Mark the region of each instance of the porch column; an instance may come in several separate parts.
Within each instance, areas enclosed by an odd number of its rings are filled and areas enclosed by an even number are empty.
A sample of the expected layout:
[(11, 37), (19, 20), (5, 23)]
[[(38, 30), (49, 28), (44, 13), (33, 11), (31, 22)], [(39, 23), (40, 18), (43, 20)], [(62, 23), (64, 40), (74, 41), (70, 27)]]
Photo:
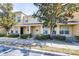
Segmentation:
[(19, 36), (21, 31), (20, 28), (20, 27), (19, 25), (18, 32), (19, 30)]
[(41, 26), (41, 34), (43, 34), (43, 26)]
[(31, 27), (29, 25), (29, 35), (31, 32)]

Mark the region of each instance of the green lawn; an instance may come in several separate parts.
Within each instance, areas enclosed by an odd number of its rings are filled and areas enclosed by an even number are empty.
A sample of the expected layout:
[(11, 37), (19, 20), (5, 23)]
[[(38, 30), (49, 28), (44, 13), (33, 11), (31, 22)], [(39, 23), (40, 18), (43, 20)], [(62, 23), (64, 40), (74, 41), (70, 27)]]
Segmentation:
[(58, 48), (54, 47), (42, 46), (44, 47), (39, 48), (41, 47), (30, 47), (32, 48), (41, 50), (53, 52), (59, 52), (68, 54), (72, 55), (76, 55), (79, 56), (79, 50), (72, 50), (68, 48)]

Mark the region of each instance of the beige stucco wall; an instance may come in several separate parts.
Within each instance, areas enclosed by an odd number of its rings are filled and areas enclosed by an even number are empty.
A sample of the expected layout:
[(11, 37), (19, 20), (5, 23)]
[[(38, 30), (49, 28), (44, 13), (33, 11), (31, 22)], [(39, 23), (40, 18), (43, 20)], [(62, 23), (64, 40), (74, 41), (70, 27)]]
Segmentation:
[(29, 34), (28, 27), (29, 26), (25, 26), (24, 29), (24, 34)]
[[(41, 34), (41, 26), (36, 26), (34, 27), (35, 26), (31, 27), (31, 33), (36, 34)], [(38, 31), (37, 32), (37, 30), (38, 30)]]
[(79, 23), (78, 25), (74, 25), (72, 29), (73, 36), (74, 35), (78, 35), (79, 37)]
[(14, 34), (15, 33), (17, 32), (15, 32), (17, 28), (19, 34), (20, 32), (20, 27), (18, 26), (13, 26), (10, 30), (9, 32), (10, 34), (12, 29)]
[(71, 24), (69, 27), (69, 36), (72, 36), (73, 35), (72, 31), (73, 32), (72, 28), (73, 30), (73, 26)]

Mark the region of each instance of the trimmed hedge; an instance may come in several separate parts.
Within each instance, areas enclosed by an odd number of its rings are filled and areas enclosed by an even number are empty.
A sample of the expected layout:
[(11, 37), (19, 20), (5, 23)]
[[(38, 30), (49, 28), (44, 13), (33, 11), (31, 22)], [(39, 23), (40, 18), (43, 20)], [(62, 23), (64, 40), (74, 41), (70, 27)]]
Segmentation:
[(19, 37), (19, 34), (9, 34), (8, 37), (10, 37), (14, 38)]
[(0, 37), (3, 37), (7, 35), (5, 34), (0, 33)]
[[(36, 35), (36, 37), (35, 38), (39, 40), (45, 40), (50, 39), (50, 35)], [(52, 37), (54, 38), (52, 39), (60, 40), (61, 41), (65, 41), (66, 39), (66, 37), (64, 36), (56, 35)]]
[(78, 40), (79, 42), (79, 36), (75, 36), (76, 40)]
[(20, 37), (20, 38), (25, 39), (27, 38), (31, 38), (31, 34), (22, 34)]
[(45, 40), (50, 39), (50, 36), (48, 35), (36, 35), (35, 39), (36, 38), (38, 40)]
[(55, 39), (58, 40), (65, 41), (66, 39), (66, 37), (65, 36), (57, 35), (56, 34)]

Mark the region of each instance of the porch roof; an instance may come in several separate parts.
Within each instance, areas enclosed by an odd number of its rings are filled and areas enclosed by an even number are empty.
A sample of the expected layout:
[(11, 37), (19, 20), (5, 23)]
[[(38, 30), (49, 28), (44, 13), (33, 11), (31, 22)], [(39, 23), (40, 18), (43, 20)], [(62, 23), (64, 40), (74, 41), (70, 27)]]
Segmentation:
[[(70, 25), (74, 25), (79, 24), (79, 21), (68, 21), (66, 25)], [(65, 25), (64, 23), (59, 23), (57, 24), (64, 25)]]
[(27, 23), (25, 24), (19, 24), (14, 26), (42, 26), (44, 24), (40, 23)]

